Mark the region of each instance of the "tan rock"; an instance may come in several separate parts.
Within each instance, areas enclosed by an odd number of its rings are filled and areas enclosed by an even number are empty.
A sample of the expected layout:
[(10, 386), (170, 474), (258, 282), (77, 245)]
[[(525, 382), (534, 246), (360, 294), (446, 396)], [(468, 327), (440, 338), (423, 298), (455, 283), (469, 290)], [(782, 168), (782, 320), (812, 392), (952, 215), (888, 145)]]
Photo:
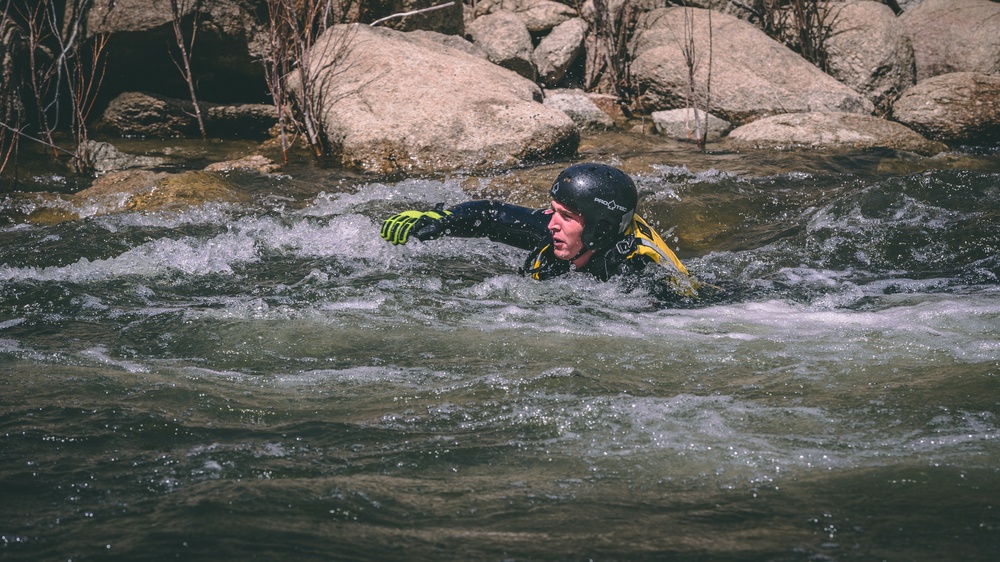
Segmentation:
[(345, 166), (378, 173), (426, 173), (457, 170), (478, 170), (510, 167), (541, 158), (575, 152), (579, 142), (579, 130), (566, 114), (543, 105), (539, 86), (513, 72), (461, 50), (450, 48), (423, 36), (364, 26), (335, 26), (317, 42), (310, 69), (321, 86), (323, 127), (337, 157)]
[(645, 111), (682, 108), (687, 106), (686, 95), (691, 87), (684, 53), (681, 48), (688, 28), (693, 39), (695, 67), (693, 89), (702, 108), (732, 123), (746, 123), (763, 116), (799, 112), (845, 112), (869, 115), (875, 106), (860, 94), (820, 70), (797, 54), (748, 23), (727, 15), (704, 10), (687, 8), (667, 8), (651, 11), (641, 18), (633, 45), (634, 59), (631, 66)]
[(926, 155), (933, 155), (948, 149), (942, 143), (931, 141), (900, 124), (874, 117), (849, 113), (814, 112), (785, 114), (764, 118), (742, 126), (730, 132), (724, 142), (727, 147), (735, 150), (756, 149), (767, 149), (824, 148), (861, 150), (875, 148), (896, 149)]
[(940, 75), (922, 81), (903, 93), (893, 106), (893, 118), (928, 137), (950, 143), (966, 142), (979, 143), (991, 143), (1000, 140), (1000, 76), (966, 72)]

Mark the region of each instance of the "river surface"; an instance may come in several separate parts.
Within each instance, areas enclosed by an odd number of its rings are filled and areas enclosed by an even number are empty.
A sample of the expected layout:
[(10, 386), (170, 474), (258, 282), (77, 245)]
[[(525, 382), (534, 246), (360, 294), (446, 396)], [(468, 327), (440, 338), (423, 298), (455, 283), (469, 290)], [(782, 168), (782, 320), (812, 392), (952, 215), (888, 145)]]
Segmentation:
[[(643, 190), (642, 213), (661, 229), (705, 288), (700, 299), (671, 301), (577, 275), (540, 284), (517, 274), (525, 253), (485, 240), (453, 239), (394, 247), (377, 237), (381, 220), (393, 212), (494, 193), (541, 203), (544, 186), (564, 164), (521, 170), (521, 177), (368, 180), (313, 166), (270, 178), (240, 178), (249, 201), (159, 212), (107, 214), (79, 208), (82, 219), (45, 225), (26, 221), (23, 198), (0, 195), (0, 560), (788, 560), (1000, 560), (1000, 157), (996, 152), (929, 158), (874, 154), (735, 155), (639, 148), (617, 155), (585, 147), (588, 156), (625, 167)], [(32, 179), (32, 189), (57, 189), (66, 182), (54, 173)]]

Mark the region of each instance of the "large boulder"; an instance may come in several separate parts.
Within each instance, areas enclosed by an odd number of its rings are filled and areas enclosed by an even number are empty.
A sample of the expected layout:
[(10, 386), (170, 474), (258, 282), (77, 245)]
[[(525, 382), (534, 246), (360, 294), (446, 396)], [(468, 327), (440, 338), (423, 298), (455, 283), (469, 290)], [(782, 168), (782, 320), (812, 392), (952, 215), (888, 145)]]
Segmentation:
[(534, 50), (533, 59), (538, 70), (540, 80), (547, 86), (552, 87), (556, 86), (570, 68), (577, 60), (582, 53), (588, 28), (588, 24), (581, 18), (574, 18), (564, 22), (557, 26), (546, 36), (542, 39)]
[[(564, 112), (543, 106), (541, 92), (533, 82), (478, 57), (418, 35), (362, 25), (343, 25), (330, 28), (315, 44), (307, 71), (319, 93), (313, 103), (320, 104), (323, 132), (343, 165), (379, 173), (425, 173), (456, 170), (480, 170), (515, 166), (533, 159), (574, 153), (579, 143), (579, 130)], [(288, 85), (295, 91), (302, 91), (294, 81)]]
[(655, 10), (641, 17), (632, 46), (634, 55), (631, 67), (635, 84), (641, 93), (640, 101), (646, 111), (687, 107), (686, 97), (689, 90), (688, 68), (683, 49), (686, 28), (693, 40), (695, 65), (693, 91), (702, 105), (709, 99), (707, 110), (732, 123), (742, 124), (767, 115), (800, 112), (848, 112), (868, 115), (874, 111), (874, 105), (862, 95), (826, 74), (786, 47), (748, 23), (728, 15), (700, 9), (674, 7)]
[(533, 82), (538, 74), (533, 59), (533, 45), (531, 37), (523, 21), (511, 11), (499, 11), (478, 18), (467, 26), (467, 33), (474, 45), (480, 48), (486, 53), (489, 60), (496, 64), (514, 71)]
[(987, 0), (923, 0), (920, 4), (903, 12), (900, 20), (911, 39), (915, 55), (916, 69), (916, 79), (920, 81), (938, 75), (957, 72), (974, 72), (986, 74), (1000, 74), (1000, 3)]
[(930, 138), (950, 143), (992, 143), (1000, 141), (1000, 75), (992, 75), (965, 72), (940, 75), (921, 81), (903, 93), (893, 106), (893, 115), (896, 120)]
[(874, 102), (877, 114), (886, 115), (892, 103), (901, 92), (915, 83), (914, 59), (913, 49), (909, 37), (898, 23), (894, 13), (890, 7), (880, 2), (863, 0), (834, 5), (832, 13), (831, 33), (824, 43), (826, 49), (829, 74)]
[(863, 150), (875, 148), (888, 148), (932, 156), (947, 149), (944, 144), (931, 141), (900, 124), (875, 117), (850, 113), (818, 112), (775, 115), (742, 126), (730, 132), (723, 143), (733, 150), (760, 149), (777, 150), (802, 148), (819, 149), (825, 148)]

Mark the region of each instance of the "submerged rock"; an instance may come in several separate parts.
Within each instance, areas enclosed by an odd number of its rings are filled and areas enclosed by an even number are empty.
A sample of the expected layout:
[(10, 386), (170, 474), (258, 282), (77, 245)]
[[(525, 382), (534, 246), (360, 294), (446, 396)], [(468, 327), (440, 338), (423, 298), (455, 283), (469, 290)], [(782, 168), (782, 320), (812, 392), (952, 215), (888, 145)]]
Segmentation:
[(72, 195), (33, 195), (35, 208), (28, 216), (29, 221), (41, 224), (52, 224), (90, 217), (122, 212), (154, 212), (175, 210), (193, 207), (215, 202), (226, 203), (239, 203), (249, 200), (249, 196), (234, 184), (217, 174), (200, 171), (190, 171), (177, 174), (144, 170), (130, 170), (105, 174), (96, 179), (92, 186)]

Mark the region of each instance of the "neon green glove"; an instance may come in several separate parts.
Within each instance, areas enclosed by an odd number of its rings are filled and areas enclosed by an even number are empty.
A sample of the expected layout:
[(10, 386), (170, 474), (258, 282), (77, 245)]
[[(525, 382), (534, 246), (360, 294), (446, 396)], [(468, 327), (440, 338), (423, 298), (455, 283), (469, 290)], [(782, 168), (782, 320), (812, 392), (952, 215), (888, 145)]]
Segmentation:
[(428, 211), (424, 212), (411, 210), (393, 215), (384, 221), (380, 234), (382, 238), (396, 245), (407, 243), (411, 232), (419, 231), (424, 228), (444, 219), (452, 214), (450, 211), (442, 210)]

